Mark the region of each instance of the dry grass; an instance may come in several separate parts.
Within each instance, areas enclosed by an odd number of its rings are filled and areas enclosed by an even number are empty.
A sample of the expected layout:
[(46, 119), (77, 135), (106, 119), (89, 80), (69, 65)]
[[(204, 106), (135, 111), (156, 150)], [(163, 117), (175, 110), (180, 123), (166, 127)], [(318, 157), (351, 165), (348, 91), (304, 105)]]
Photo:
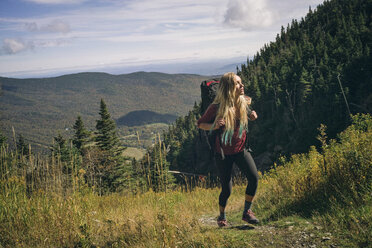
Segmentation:
[[(254, 236), (257, 231), (247, 232), (239, 232), (231, 229), (223, 231), (215, 227), (205, 227), (200, 220), (203, 215), (212, 220), (217, 216), (219, 188), (208, 189), (197, 187), (186, 192), (179, 189), (163, 192), (150, 191), (139, 194), (124, 194), (116, 193), (103, 196), (99, 196), (83, 182), (83, 174), (73, 168), (71, 174), (63, 174), (63, 164), (58, 160), (46, 161), (31, 154), (27, 157), (2, 148), (0, 155), (0, 246), (9, 247), (227, 247), (247, 247), (251, 244), (260, 244)], [(324, 142), (321, 153), (312, 148), (308, 154), (294, 156), (262, 177), (254, 206), (264, 226), (295, 216), (322, 223), (325, 230), (331, 230), (339, 240), (339, 244), (352, 247), (367, 247), (371, 244), (370, 235), (372, 218), (371, 209), (371, 178), (372, 122), (370, 116), (359, 117), (355, 119), (356, 124), (341, 134), (338, 141)], [(243, 205), (243, 199), (245, 186), (234, 186), (233, 193), (229, 200), (228, 209), (228, 217), (237, 222)], [(288, 240), (279, 235), (276, 240), (282, 243)], [(271, 235), (264, 230), (261, 235)], [(291, 235), (291, 231), (286, 231), (284, 235)], [(70, 162), (73, 166), (75, 160), (72, 157)]]

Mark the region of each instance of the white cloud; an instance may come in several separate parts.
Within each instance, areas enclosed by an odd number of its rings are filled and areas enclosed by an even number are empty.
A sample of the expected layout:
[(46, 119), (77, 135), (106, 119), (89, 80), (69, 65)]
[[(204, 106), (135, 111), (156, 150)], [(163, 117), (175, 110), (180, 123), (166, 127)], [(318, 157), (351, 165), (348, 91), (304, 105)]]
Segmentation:
[(86, 1), (87, 0), (24, 0), (24, 1), (40, 4), (79, 4)]
[[(4, 40), (1, 50), (2, 54), (18, 54), (7, 57), (7, 63), (0, 61), (0, 71), (31, 70), (36, 67), (35, 60), (39, 64), (39, 68), (62, 68), (68, 65), (76, 68), (86, 66), (94, 66), (100, 63), (111, 64), (120, 64), (124, 60), (129, 60), (128, 65), (162, 61), (167, 60), (176, 60), (191, 59), (196, 61), (201, 59), (253, 55), (265, 43), (275, 38), (276, 33), (280, 31), (280, 25), (286, 26), (293, 18), (300, 18), (307, 13), (309, 7), (323, 0), (203, 0), (179, 0), (175, 1), (163, 0), (95, 0), (87, 4), (68, 6), (53, 6), (53, 11), (21, 17), (0, 17), (0, 22), (7, 25), (0, 25), (0, 41)], [(82, 3), (82, 0), (24, 0), (29, 2), (49, 4), (76, 3)], [(31, 53), (22, 52), (31, 48), (40, 48)], [(23, 61), (11, 64), (8, 60)], [(29, 42), (24, 42), (16, 37), (21, 37)], [(25, 68), (26, 62), (29, 67)]]
[(7, 38), (3, 40), (3, 44), (2, 49), (4, 53), (9, 54), (14, 54), (33, 48), (33, 43), (31, 42), (25, 43), (23, 40), (10, 38)]
[(61, 33), (67, 33), (71, 31), (69, 23), (65, 22), (61, 20), (57, 19), (58, 20), (54, 20), (47, 24), (39, 28), (36, 22), (28, 23), (25, 24), (25, 26), (28, 31), (35, 32), (41, 31), (42, 32)]
[(266, 0), (259, 0), (261, 1), (253, 0), (230, 0), (224, 18), (224, 23), (230, 26), (235, 27), (241, 28), (249, 31), (254, 30), (258, 28), (270, 26), (273, 22), (273, 12), (267, 7)]
[(37, 41), (34, 42), (34, 46), (37, 47), (62, 47), (67, 45), (71, 43), (71, 41), (70, 40), (62, 39), (57, 39), (55, 40)]
[(50, 32), (57, 32), (66, 33), (70, 32), (70, 25), (67, 23), (61, 20), (55, 20), (45, 26), (42, 26), (40, 29), (40, 30)]
[(293, 19), (298, 19), (305, 16), (311, 5), (313, 10), (318, 5), (322, 3), (322, 0), (287, 0), (283, 1), (271, 0), (229, 0), (224, 16), (224, 20), (223, 23), (230, 27), (237, 28), (247, 31), (256, 31), (264, 29), (262, 28), (279, 31), (280, 25), (285, 26)]

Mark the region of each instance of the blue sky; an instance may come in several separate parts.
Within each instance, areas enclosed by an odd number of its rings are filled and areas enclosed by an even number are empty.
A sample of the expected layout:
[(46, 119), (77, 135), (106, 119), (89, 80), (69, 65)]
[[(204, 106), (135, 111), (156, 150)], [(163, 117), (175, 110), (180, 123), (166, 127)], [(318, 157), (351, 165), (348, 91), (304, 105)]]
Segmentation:
[[(249, 56), (253, 56), (264, 44), (274, 40), (282, 25), (286, 26), (292, 19), (299, 19), (305, 16), (310, 6), (314, 8), (323, 1), (319, 0), (175, 0), (16, 0), (0, 0), (0, 76), (19, 77), (36, 77), (54, 74), (59, 75), (74, 71), (111, 71), (126, 72), (138, 70), (153, 65), (160, 71), (168, 72), (166, 68), (172, 65), (207, 63), (218, 61), (222, 63), (240, 62)], [(187, 72), (178, 67), (178, 72)]]

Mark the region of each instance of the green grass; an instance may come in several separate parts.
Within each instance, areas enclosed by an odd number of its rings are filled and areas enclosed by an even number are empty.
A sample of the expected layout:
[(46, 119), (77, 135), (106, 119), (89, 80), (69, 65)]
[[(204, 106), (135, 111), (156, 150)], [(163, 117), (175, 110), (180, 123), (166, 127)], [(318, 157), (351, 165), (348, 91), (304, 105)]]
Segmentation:
[(31, 194), (27, 192), (28, 184), (23, 173), (16, 173), (12, 165), (35, 163), (33, 159), (25, 160), (2, 150), (0, 156), (1, 168), (0, 191), (0, 246), (7, 247), (367, 247), (371, 247), (372, 199), (371, 195), (372, 127), (372, 120), (370, 116), (355, 116), (353, 125), (339, 135), (338, 140), (325, 142), (325, 135), (318, 138), (324, 142), (321, 152), (313, 148), (307, 154), (295, 155), (288, 159), (283, 159), (282, 163), (261, 177), (253, 209), (260, 221), (258, 226), (248, 225), (241, 220), (244, 198), (245, 184), (235, 185), (227, 207), (227, 216), (230, 226), (218, 229), (216, 222), (220, 189), (197, 187), (186, 192), (180, 189), (168, 190), (164, 192), (148, 192), (136, 194), (114, 193), (100, 197), (84, 184), (80, 178), (72, 178), (66, 189), (63, 176), (56, 170), (50, 174), (53, 180), (46, 180), (42, 187), (37, 187)]
[(67, 197), (63, 197), (56, 195), (35, 194), (32, 198), (22, 198), (16, 199), (17, 194), (8, 195), (6, 202), (1, 202), (2, 211), (1, 216), (1, 242), (3, 246), (18, 247), (71, 247), (75, 246), (88, 247), (199, 247), (291, 247), (305, 245), (315, 245), (319, 247), (328, 247), (332, 244), (343, 247), (359, 247), (343, 235), (342, 231), (327, 227), (324, 217), (316, 216), (312, 218), (306, 218), (295, 215), (281, 218), (275, 221), (267, 221), (267, 216), (256, 213), (263, 221), (260, 225), (256, 226), (247, 225), (240, 220), (243, 204), (244, 186), (236, 186), (229, 202), (228, 217), (231, 226), (227, 228), (218, 228), (215, 221), (217, 214), (217, 202), (219, 189), (196, 189), (189, 193), (178, 191), (167, 193), (158, 193), (150, 192), (136, 196), (125, 196), (118, 194), (101, 197), (90, 193), (83, 195), (78, 194)]

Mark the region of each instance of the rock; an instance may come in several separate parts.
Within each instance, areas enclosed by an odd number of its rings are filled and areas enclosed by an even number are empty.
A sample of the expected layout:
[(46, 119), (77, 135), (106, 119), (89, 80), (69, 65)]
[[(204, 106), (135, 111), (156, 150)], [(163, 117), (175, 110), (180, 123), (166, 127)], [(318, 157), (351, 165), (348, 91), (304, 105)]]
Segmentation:
[(327, 241), (331, 239), (330, 237), (322, 237), (322, 242)]

